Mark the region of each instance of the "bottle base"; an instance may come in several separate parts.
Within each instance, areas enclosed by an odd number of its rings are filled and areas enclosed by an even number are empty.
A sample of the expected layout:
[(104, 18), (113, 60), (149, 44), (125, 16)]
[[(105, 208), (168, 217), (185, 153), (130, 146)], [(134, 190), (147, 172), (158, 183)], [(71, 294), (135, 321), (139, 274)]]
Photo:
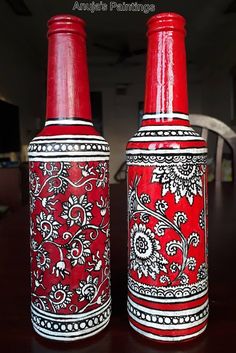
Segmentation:
[(186, 342), (191, 341), (204, 333), (205, 329), (206, 331), (207, 324), (197, 332), (191, 334), (187, 334), (183, 336), (162, 336), (150, 333), (142, 330), (143, 329), (137, 328), (129, 319), (129, 323), (133, 330), (136, 331), (139, 335), (144, 336), (152, 341), (157, 341), (155, 342), (166, 344)]
[(67, 315), (57, 315), (46, 312), (36, 307), (32, 304), (31, 308), (32, 310), (32, 324), (34, 329), (37, 334), (45, 338), (56, 341), (62, 341), (66, 342), (79, 340), (87, 338), (97, 334), (105, 328), (108, 324), (110, 320), (111, 314), (111, 301), (106, 302), (108, 303), (103, 304), (101, 308), (98, 308), (88, 313), (75, 314)]

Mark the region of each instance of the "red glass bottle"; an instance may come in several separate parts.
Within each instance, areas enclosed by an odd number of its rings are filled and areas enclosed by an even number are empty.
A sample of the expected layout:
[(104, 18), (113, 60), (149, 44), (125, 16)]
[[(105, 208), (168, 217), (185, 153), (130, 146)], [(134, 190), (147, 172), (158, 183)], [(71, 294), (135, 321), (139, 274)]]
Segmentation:
[(129, 142), (127, 146), (129, 227), (128, 247), (129, 253), (128, 294), (128, 311), (130, 325), (139, 333), (152, 339), (166, 342), (187, 340), (197, 336), (205, 330), (207, 322), (208, 312), (207, 244), (207, 207), (206, 202), (207, 194), (206, 173), (207, 151), (206, 143), (190, 126), (188, 115), (188, 105), (186, 75), (185, 32), (185, 21), (182, 16), (172, 13), (164, 13), (153, 16), (148, 22), (148, 44), (144, 114), (140, 129)]
[(91, 118), (90, 96), (86, 52), (86, 38), (84, 21), (74, 16), (62, 15), (53, 17), (49, 20), (48, 39), (49, 43), (48, 54), (47, 103), (45, 128), (30, 142), (29, 151), (30, 212), (32, 300), (31, 304), (32, 321), (35, 331), (46, 338), (67, 341), (81, 339), (95, 334), (100, 331), (108, 324), (111, 310), (110, 285), (109, 200), (109, 145), (95, 130)]

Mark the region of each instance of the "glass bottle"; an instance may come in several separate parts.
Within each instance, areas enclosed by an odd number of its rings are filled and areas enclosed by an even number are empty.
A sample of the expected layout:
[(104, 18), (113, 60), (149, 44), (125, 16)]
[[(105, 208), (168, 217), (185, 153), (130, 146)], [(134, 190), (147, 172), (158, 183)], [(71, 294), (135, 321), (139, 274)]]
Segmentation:
[(46, 120), (45, 127), (32, 141), (29, 146), (30, 223), (31, 247), (31, 280), (32, 292), (31, 309), (33, 326), (36, 332), (49, 339), (71, 341), (91, 336), (102, 330), (109, 322), (111, 310), (110, 283), (110, 250), (109, 229), (110, 225), (109, 202), (109, 145), (97, 132), (92, 124), (86, 50), (85, 22), (77, 17), (69, 15), (59, 15), (51, 18), (48, 23), (48, 63)]
[(189, 122), (186, 71), (185, 34), (185, 21), (182, 16), (172, 13), (160, 13), (149, 19), (147, 32), (148, 42), (144, 112), (140, 129), (131, 139), (127, 146), (129, 231), (128, 242), (128, 311), (130, 324), (137, 332), (151, 339), (168, 342), (187, 340), (197, 336), (205, 330), (207, 324), (208, 310), (207, 245), (207, 182), (206, 178), (207, 150), (206, 142), (192, 129)]

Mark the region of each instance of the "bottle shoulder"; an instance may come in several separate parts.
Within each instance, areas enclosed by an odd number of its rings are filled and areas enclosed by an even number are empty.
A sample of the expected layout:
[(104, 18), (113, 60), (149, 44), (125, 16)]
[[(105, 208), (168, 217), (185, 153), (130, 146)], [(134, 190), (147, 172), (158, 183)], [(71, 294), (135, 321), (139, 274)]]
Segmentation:
[(99, 134), (99, 132), (95, 129), (93, 125), (89, 126), (83, 125), (74, 126), (70, 125), (49, 125), (51, 126), (46, 126), (31, 140), (30, 144), (40, 141), (44, 140), (48, 142), (53, 141), (62, 141), (67, 144), (72, 140), (86, 144), (92, 143), (101, 143), (109, 145), (105, 138)]
[(93, 126), (89, 126), (85, 127), (79, 126), (75, 128), (71, 126), (46, 126), (29, 144), (28, 152), (30, 158), (54, 158), (56, 157), (60, 159), (62, 158), (66, 159), (67, 158), (75, 160), (89, 160), (90, 158), (103, 159), (108, 159), (110, 152), (110, 148), (108, 142), (101, 136), (98, 133)]
[(127, 149), (131, 145), (135, 144), (144, 145), (148, 145), (149, 146), (148, 150), (154, 143), (158, 146), (162, 146), (164, 144), (168, 144), (170, 147), (175, 148), (183, 143), (188, 142), (199, 142), (203, 144), (207, 145), (206, 141), (200, 136), (198, 132), (194, 130), (191, 126), (176, 126), (160, 125), (158, 126), (150, 126), (140, 127), (138, 131), (131, 137), (127, 145)]

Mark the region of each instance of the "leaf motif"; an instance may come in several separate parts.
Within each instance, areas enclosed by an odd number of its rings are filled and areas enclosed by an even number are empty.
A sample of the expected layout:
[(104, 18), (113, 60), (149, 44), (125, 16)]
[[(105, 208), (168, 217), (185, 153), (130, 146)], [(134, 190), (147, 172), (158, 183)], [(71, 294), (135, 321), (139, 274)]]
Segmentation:
[(189, 257), (191, 258), (188, 258), (186, 266), (187, 265), (189, 269), (189, 270), (193, 271), (195, 269), (196, 265), (196, 259), (193, 257)]
[(154, 228), (155, 232), (158, 236), (163, 236), (165, 234), (165, 230), (169, 228), (168, 224), (167, 226), (163, 221), (159, 221), (161, 222), (158, 222)]
[(172, 273), (175, 273), (181, 269), (181, 265), (177, 263), (173, 262), (170, 266), (170, 269)]
[(162, 200), (157, 200), (155, 204), (155, 206), (156, 210), (160, 212), (164, 215), (165, 215), (165, 211), (168, 209), (168, 205), (166, 201)]
[(144, 223), (148, 223), (149, 221), (149, 215), (145, 214), (146, 213), (141, 213), (140, 216), (140, 221)]
[(166, 247), (166, 251), (169, 256), (174, 256), (177, 252), (178, 248), (179, 249), (182, 251), (183, 251), (181, 242), (179, 241), (173, 240), (175, 241), (169, 241), (171, 242), (167, 243)]
[(176, 212), (174, 216), (174, 222), (177, 227), (180, 228), (181, 224), (182, 224), (186, 223), (187, 219), (187, 217), (185, 213), (183, 212)]
[(170, 280), (168, 276), (164, 275), (163, 274), (160, 278), (160, 282), (163, 283), (168, 283), (169, 285), (170, 281)]
[(191, 244), (195, 247), (197, 247), (200, 241), (200, 237), (199, 237), (198, 233), (194, 232), (192, 233), (191, 233), (188, 239), (188, 243), (189, 245)]
[(141, 202), (145, 204), (149, 203), (150, 201), (150, 196), (147, 194), (143, 194), (145, 193), (141, 194), (140, 199)]
[(188, 275), (187, 275), (183, 273), (180, 277), (180, 283), (184, 285), (184, 284), (188, 284), (189, 283), (189, 279)]

